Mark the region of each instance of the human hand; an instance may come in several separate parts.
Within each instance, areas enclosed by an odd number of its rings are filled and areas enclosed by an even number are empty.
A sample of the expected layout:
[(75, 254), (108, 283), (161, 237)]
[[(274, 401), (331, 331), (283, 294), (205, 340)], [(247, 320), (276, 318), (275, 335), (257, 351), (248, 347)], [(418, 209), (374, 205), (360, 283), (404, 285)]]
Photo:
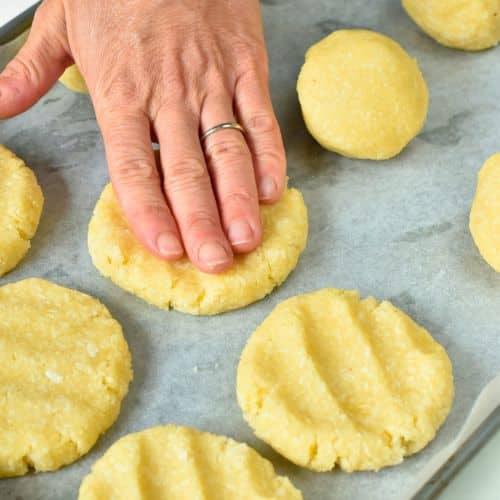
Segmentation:
[[(258, 203), (277, 202), (285, 186), (286, 160), (278, 124), (273, 111), (268, 86), (267, 61), (258, 0), (130, 0), (123, 2), (112, 0), (45, 0), (38, 10), (27, 42), (0, 76), (0, 118), (6, 118), (25, 111), (50, 89), (67, 66), (75, 62), (85, 78), (103, 136), (110, 175), (117, 196), (129, 224), (140, 241), (158, 257), (169, 260), (179, 259), (185, 253), (200, 270), (207, 272), (222, 272), (232, 265), (233, 253), (248, 252), (259, 246), (262, 234)], [(200, 143), (200, 134), (216, 124), (239, 121), (246, 131), (245, 135), (236, 130), (219, 130)], [(160, 143), (161, 166), (157, 166), (151, 143), (152, 136)]]

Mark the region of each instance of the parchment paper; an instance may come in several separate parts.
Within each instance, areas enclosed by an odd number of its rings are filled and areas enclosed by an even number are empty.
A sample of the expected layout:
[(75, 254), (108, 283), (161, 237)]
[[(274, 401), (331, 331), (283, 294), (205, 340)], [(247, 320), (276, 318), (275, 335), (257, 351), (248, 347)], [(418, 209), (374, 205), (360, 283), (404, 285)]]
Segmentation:
[[(0, 280), (0, 285), (36, 275), (90, 293), (103, 301), (122, 324), (133, 355), (135, 378), (118, 420), (84, 459), (57, 472), (0, 481), (1, 500), (55, 500), (76, 498), (80, 481), (95, 460), (121, 435), (163, 423), (187, 424), (247, 442), (268, 458), (302, 490), (306, 499), (395, 500), (416, 486), (426, 465), (455, 439), (481, 390), (500, 370), (499, 326), (500, 278), (481, 258), (468, 231), (468, 213), (475, 190), (477, 171), (487, 157), (500, 150), (498, 127), (500, 116), (500, 48), (475, 54), (445, 49), (426, 37), (405, 15), (398, 0), (268, 0), (262, 3), (270, 55), (273, 99), (287, 146), (290, 183), (303, 191), (309, 209), (310, 235), (307, 249), (292, 276), (268, 298), (245, 309), (210, 318), (161, 311), (128, 294), (100, 276), (91, 263), (86, 247), (87, 224), (96, 200), (107, 179), (103, 146), (88, 97), (73, 94), (58, 84), (35, 107), (19, 117), (0, 123), (0, 139), (36, 170), (47, 201), (41, 224), (27, 259), (16, 270)], [(234, 384), (237, 363), (246, 339), (277, 303), (290, 296), (328, 286), (359, 289), (361, 293), (393, 301), (427, 329), (446, 347), (454, 366), (456, 397), (453, 411), (434, 442), (422, 452), (399, 465), (376, 473), (314, 473), (291, 465), (254, 437), (237, 406)], [(399, 41), (419, 62), (430, 89), (430, 109), (424, 131), (399, 157), (379, 163), (349, 160), (323, 150), (305, 131), (295, 92), (296, 77), (308, 46), (338, 27), (364, 27), (380, 31)], [(0, 48), (0, 67), (13, 55), (19, 43)]]
[(481, 392), (459, 434), (452, 442), (433, 456), (422, 470), (420, 470), (415, 480), (415, 483), (403, 497), (410, 499), (426, 484), (432, 479), (434, 475), (466, 442), (500, 404), (500, 373)]

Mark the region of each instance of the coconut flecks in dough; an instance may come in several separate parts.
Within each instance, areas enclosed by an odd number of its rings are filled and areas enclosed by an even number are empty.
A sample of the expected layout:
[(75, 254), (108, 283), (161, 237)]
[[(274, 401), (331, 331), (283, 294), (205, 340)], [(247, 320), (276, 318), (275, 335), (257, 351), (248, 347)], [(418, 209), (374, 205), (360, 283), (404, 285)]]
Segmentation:
[(366, 30), (338, 30), (309, 48), (298, 78), (297, 90), (305, 123), (312, 136), (325, 148), (349, 157), (378, 160), (390, 158), (398, 154), (420, 131), (425, 121), (428, 105), (428, 90), (417, 63), (396, 42), (381, 34)]
[(201, 432), (189, 427), (171, 426), (157, 427), (123, 437), (113, 445), (93, 467), (91, 472), (83, 481), (80, 489), (79, 500), (88, 500), (98, 498), (140, 498), (144, 500), (157, 500), (165, 497), (171, 500), (183, 500), (221, 498), (228, 500), (253, 500), (259, 498), (282, 500), (301, 500), (302, 496), (286, 477), (277, 476), (271, 464), (248, 446), (225, 437)]
[(43, 206), (43, 195), (33, 172), (23, 162), (7, 149), (0, 145), (0, 277), (15, 267), (22, 259), (30, 248), (30, 241), (37, 229)]
[(402, 3), (408, 14), (420, 28), (430, 36), (443, 45), (464, 50), (474, 51), (486, 49), (498, 44), (500, 38), (500, 0), (403, 0)]
[(297, 190), (287, 189), (280, 201), (273, 205), (261, 207), (264, 233), (261, 246), (249, 254), (235, 256), (234, 266), (226, 272), (218, 275), (205, 274), (198, 270), (185, 258), (175, 262), (164, 261), (152, 255), (136, 240), (122, 214), (111, 186), (107, 186), (96, 206), (89, 228), (89, 249), (93, 262), (103, 275), (110, 278), (121, 287), (153, 304), (166, 309), (174, 309), (193, 314), (215, 314), (247, 305), (262, 298), (283, 282), (296, 265), (300, 255), (305, 247), (307, 238), (307, 212), (302, 196)]
[(295, 463), (316, 470), (329, 470), (337, 465), (346, 470), (373, 470), (401, 462), (404, 457), (421, 449), (432, 439), (449, 411), (453, 397), (453, 381), (450, 362), (443, 349), (421, 328), (388, 302), (378, 303), (373, 297), (361, 301), (356, 293), (328, 289), (292, 298), (279, 305), (248, 340), (239, 364), (237, 386), (238, 400), (245, 417), (258, 436)]
[(130, 354), (119, 324), (112, 318), (106, 308), (95, 299), (81, 293), (58, 286), (44, 280), (31, 279), (0, 287), (0, 430), (0, 478), (25, 474), (30, 467), (38, 471), (55, 470), (74, 461), (89, 450), (98, 438), (117, 418), (122, 400), (126, 393), (132, 376)]
[(474, 240), (483, 258), (498, 272), (500, 272), (500, 152), (488, 159), (480, 171), (478, 177), (477, 191), (474, 199), (470, 215), (470, 230)]

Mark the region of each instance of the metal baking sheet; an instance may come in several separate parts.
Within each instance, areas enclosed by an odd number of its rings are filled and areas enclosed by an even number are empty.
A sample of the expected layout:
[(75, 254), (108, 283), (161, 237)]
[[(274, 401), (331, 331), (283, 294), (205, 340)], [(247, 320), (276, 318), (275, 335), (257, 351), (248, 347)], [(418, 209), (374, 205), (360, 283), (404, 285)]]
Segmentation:
[[(57, 472), (0, 481), (0, 498), (7, 500), (64, 500), (76, 497), (80, 481), (106, 449), (123, 434), (164, 423), (186, 424), (247, 442), (272, 461), (280, 473), (287, 474), (307, 499), (398, 500), (428, 461), (455, 438), (481, 389), (500, 371), (500, 277), (481, 258), (468, 232), (468, 215), (476, 184), (476, 173), (486, 158), (500, 149), (498, 126), (500, 118), (500, 48), (478, 53), (466, 53), (441, 47), (423, 34), (405, 15), (398, 0), (350, 0), (267, 0), (262, 2), (271, 66), (273, 99), (287, 145), (290, 184), (302, 190), (309, 208), (310, 234), (308, 246), (292, 276), (268, 298), (243, 310), (212, 317), (194, 317), (153, 308), (102, 278), (92, 265), (86, 247), (86, 229), (94, 205), (107, 178), (103, 146), (88, 97), (71, 93), (58, 84), (33, 108), (15, 119), (0, 122), (0, 139), (35, 169), (47, 199), (43, 217), (28, 258), (14, 271), (0, 280), (0, 285), (37, 275), (100, 297), (123, 326), (133, 357), (135, 377), (118, 420), (85, 458)], [(379, 473), (313, 473), (290, 464), (257, 439), (244, 421), (236, 401), (234, 381), (238, 358), (248, 336), (278, 302), (292, 295), (330, 286), (359, 289), (361, 293), (391, 300), (427, 328), (446, 347), (454, 366), (456, 397), (453, 411), (436, 438), (423, 452)], [(305, 131), (294, 86), (307, 47), (333, 30), (348, 27), (361, 27), (380, 31), (399, 41), (419, 62), (430, 89), (430, 112), (423, 132), (395, 159), (378, 163), (346, 159), (321, 149)], [(0, 48), (0, 66), (5, 65), (19, 47), (19, 41)]]
[(500, 405), (485, 419), (485, 421), (460, 448), (454, 453), (450, 457), (428, 482), (423, 485), (414, 496), (412, 500), (431, 500), (437, 498), (456, 478), (465, 466), (480, 453), (484, 446), (492, 440), (500, 430)]
[(25, 0), (21, 4), (15, 5), (6, 5), (0, 6), (0, 45), (4, 44), (13, 40), (31, 26), (34, 14), (40, 2), (36, 2), (32, 0)]

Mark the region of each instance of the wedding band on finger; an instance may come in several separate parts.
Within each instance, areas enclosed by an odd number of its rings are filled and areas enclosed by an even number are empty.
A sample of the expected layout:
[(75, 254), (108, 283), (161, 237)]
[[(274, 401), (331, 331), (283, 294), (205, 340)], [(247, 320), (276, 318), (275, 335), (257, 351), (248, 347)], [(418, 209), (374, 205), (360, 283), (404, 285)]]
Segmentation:
[(208, 129), (200, 136), (201, 143), (211, 135), (219, 131), (227, 129), (232, 129), (237, 130), (244, 134), (245, 132), (244, 128), (240, 124), (236, 122), (225, 122), (212, 127)]

